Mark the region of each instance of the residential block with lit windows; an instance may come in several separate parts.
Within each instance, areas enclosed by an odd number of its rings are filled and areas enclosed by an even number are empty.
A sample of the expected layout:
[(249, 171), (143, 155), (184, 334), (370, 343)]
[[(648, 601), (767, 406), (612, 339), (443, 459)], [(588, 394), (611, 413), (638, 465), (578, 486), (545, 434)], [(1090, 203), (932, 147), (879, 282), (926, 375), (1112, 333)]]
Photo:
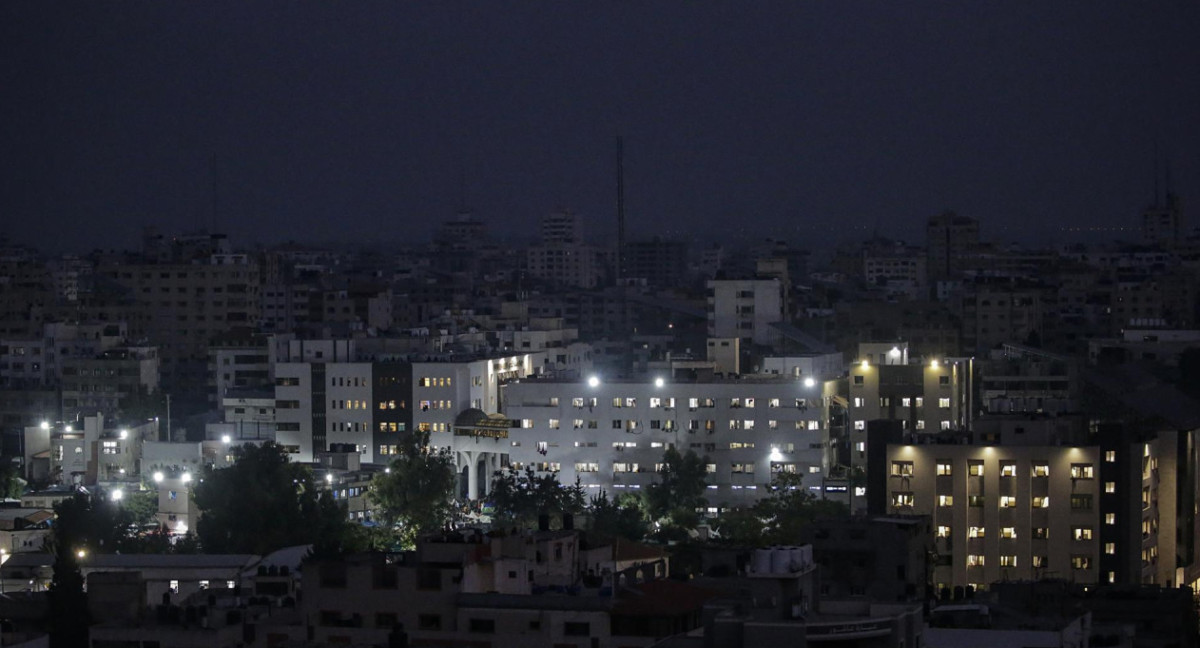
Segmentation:
[(1070, 430), (1054, 417), (1015, 417), (999, 427), (978, 425), (975, 434), (955, 433), (931, 437), (908, 434), (891, 421), (873, 421), (870, 426), (874, 445), (868, 467), (870, 512), (930, 515), (936, 539), (932, 581), (937, 589), (967, 586), (982, 588), (995, 581), (1057, 578), (1079, 583), (1152, 584), (1175, 586), (1196, 582), (1196, 446), (1191, 432), (1164, 431), (1135, 435), (1122, 425), (1102, 425)]
[(969, 386), (972, 360), (954, 359), (937, 359), (909, 360), (906, 342), (891, 343), (864, 343), (859, 345), (859, 358), (850, 365), (844, 395), (849, 457), (849, 466), (865, 467), (868, 452), (867, 421), (879, 419), (895, 420), (902, 429), (919, 435), (966, 428), (965, 424), (970, 415)]

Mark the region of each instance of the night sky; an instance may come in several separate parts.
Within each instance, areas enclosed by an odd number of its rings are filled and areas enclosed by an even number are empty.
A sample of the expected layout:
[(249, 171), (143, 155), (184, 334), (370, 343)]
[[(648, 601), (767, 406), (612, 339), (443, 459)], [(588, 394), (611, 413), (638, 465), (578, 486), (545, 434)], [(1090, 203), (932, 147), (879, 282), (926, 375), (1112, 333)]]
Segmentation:
[[(519, 241), (533, 233), (538, 216), (561, 206), (583, 212), (595, 239), (611, 238), (615, 229), (615, 135), (625, 137), (627, 213), (633, 235), (782, 237), (810, 247), (878, 232), (920, 243), (924, 218), (948, 208), (981, 219), (984, 238), (1049, 243), (1085, 237), (1061, 228), (1131, 225), (1152, 198), (1154, 142), (1171, 162), (1174, 184), (1195, 224), (1200, 195), (1200, 2), (988, 2), (537, 2), (45, 2), (0, 2), (0, 234), (53, 251), (135, 246), (144, 223), (171, 232), (209, 227), (213, 221), (212, 171), (216, 167), (216, 224), (241, 243), (299, 241), (416, 243), (465, 202), (497, 231)], [(1090, 238), (1135, 234), (1109, 231)]]

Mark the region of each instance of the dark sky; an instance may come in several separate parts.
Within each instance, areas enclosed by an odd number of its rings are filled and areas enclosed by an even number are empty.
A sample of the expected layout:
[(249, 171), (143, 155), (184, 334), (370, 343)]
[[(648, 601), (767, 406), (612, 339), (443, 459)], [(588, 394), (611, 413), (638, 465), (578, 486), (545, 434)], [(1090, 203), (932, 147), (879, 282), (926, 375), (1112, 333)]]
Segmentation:
[(1171, 158), (1174, 186), (1193, 216), (1200, 201), (1200, 4), (1194, 0), (1151, 2), (894, 2), (479, 2), (48, 2), (0, 2), (0, 233), (49, 249), (136, 246), (140, 225), (154, 223), (166, 232), (207, 227), (212, 221), (211, 159), (217, 160), (217, 226), (243, 242), (293, 239), (398, 243), (422, 240), (465, 199), (495, 229), (527, 237), (541, 214), (564, 205), (586, 214), (597, 239), (614, 232), (614, 135), (625, 136), (627, 205), (631, 232), (712, 238), (776, 236), (815, 248), (837, 231), (863, 237), (873, 231), (919, 241), (924, 218), (948, 208), (981, 219), (985, 238), (1059, 242), (1076, 236), (1059, 228), (1129, 225), (1152, 198), (1154, 142)]

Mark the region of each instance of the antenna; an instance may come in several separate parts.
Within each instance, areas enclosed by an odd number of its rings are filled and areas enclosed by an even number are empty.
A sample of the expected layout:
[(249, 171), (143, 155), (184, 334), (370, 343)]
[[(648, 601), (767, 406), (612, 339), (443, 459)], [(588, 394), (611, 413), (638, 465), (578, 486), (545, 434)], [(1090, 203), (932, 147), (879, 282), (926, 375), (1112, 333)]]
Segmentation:
[(618, 135), (616, 141), (617, 205), (617, 224), (618, 228), (617, 235), (616, 276), (619, 283), (623, 270), (623, 258), (625, 247), (625, 224), (624, 201), (623, 170), (623, 137)]
[(214, 152), (210, 157), (211, 206), (211, 228), (210, 233), (217, 234), (218, 204), (218, 183), (216, 163), (216, 156)]

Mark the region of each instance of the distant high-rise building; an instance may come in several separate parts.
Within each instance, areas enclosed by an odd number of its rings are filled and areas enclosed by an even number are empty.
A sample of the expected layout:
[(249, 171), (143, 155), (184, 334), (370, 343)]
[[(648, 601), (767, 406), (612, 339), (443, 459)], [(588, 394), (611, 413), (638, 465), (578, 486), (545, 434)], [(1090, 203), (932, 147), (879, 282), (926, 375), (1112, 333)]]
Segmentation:
[(977, 220), (950, 212), (946, 212), (928, 219), (926, 231), (927, 263), (930, 281), (954, 276), (960, 268), (960, 259), (979, 243), (979, 224)]
[(1171, 192), (1167, 192), (1164, 203), (1156, 203), (1145, 210), (1142, 215), (1141, 229), (1143, 242), (1153, 245), (1169, 245), (1180, 242), (1183, 238), (1183, 218), (1180, 197)]
[(569, 210), (562, 210), (545, 215), (541, 218), (540, 227), (540, 238), (542, 245), (560, 244), (579, 245), (583, 244), (583, 232), (582, 219), (580, 215)]

